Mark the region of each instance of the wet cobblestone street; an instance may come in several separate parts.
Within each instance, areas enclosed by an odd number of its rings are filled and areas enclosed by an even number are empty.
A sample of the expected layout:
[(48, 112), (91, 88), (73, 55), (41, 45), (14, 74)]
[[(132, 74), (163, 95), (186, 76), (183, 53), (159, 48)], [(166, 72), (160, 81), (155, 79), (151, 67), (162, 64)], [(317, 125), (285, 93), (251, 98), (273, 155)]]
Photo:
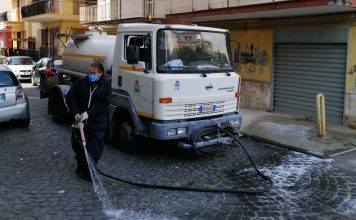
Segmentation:
[[(331, 159), (320, 159), (312, 156), (294, 152), (245, 138), (241, 138), (244, 144), (259, 168), (274, 181), (274, 185), (269, 192), (257, 195), (203, 193), (147, 189), (121, 183), (103, 177), (102, 179), (109, 196), (117, 210), (110, 217), (121, 219), (270, 219), (356, 219), (356, 174), (337, 166), (338, 162)], [(39, 99), (39, 88), (27, 86), (26, 92), (30, 100), (31, 124), (28, 129), (18, 128), (14, 125), (6, 124), (0, 125), (0, 219), (111, 219), (104, 212), (91, 183), (77, 178), (74, 173), (75, 165), (74, 156), (70, 144), (71, 128), (67, 125), (56, 125), (47, 114), (47, 99)], [(151, 141), (145, 144), (143, 151), (135, 155), (123, 153), (109, 144), (105, 146), (103, 156), (98, 165), (102, 171), (121, 178), (139, 182), (167, 185), (197, 187), (236, 189), (254, 189), (267, 185), (255, 172), (241, 149), (229, 147), (213, 155), (200, 155), (175, 149), (171, 144)]]

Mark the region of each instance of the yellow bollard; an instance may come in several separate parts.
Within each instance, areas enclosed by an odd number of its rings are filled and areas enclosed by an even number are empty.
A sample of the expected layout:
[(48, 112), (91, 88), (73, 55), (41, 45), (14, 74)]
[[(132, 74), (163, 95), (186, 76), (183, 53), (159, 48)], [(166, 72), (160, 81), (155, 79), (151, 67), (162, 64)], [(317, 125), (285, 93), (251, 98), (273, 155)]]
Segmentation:
[(326, 127), (325, 110), (325, 98), (323, 94), (318, 94), (316, 97), (317, 115), (318, 133), (319, 136), (321, 137), (325, 137), (326, 135)]

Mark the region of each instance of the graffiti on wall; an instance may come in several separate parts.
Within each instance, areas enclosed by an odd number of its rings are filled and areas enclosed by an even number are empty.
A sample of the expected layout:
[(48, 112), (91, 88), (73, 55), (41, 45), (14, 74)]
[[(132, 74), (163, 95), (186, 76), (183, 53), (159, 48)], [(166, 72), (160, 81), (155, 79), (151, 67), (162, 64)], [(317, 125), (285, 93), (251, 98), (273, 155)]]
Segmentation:
[(237, 63), (237, 72), (241, 72), (243, 68), (248, 74), (252, 75), (257, 74), (262, 75), (263, 73), (263, 68), (267, 63), (269, 58), (267, 53), (266, 50), (262, 50), (260, 45), (256, 46), (253, 44), (247, 44), (246, 43), (245, 48), (241, 48), (241, 47), (240, 43), (236, 43), (238, 44), (236, 50), (235, 48), (234, 57), (234, 61), (236, 65)]
[(348, 74), (352, 74), (356, 73), (356, 65), (354, 65), (348, 70)]

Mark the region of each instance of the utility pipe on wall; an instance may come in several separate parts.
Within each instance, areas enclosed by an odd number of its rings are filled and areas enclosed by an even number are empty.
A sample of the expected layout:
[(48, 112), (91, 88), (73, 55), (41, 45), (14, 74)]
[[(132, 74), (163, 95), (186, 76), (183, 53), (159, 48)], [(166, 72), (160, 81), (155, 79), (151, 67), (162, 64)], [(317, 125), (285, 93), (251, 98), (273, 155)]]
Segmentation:
[(318, 134), (321, 137), (325, 137), (326, 135), (326, 127), (325, 110), (325, 98), (323, 94), (318, 94), (316, 97), (317, 116)]

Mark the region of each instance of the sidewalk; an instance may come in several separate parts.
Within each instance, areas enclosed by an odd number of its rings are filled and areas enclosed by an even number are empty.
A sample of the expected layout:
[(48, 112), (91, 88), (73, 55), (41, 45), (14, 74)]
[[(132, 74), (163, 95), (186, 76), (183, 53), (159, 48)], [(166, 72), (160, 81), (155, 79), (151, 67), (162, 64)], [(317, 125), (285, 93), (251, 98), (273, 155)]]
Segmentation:
[(343, 152), (346, 153), (350, 151), (356, 150), (356, 130), (341, 126), (335, 125), (327, 125), (327, 136), (322, 138), (317, 135), (316, 121), (310, 121), (295, 117), (282, 114), (248, 109), (240, 109), (243, 119), (241, 131), (243, 135), (256, 139), (264, 141), (268, 143), (273, 144), (303, 152), (307, 152), (320, 157), (334, 156)]

